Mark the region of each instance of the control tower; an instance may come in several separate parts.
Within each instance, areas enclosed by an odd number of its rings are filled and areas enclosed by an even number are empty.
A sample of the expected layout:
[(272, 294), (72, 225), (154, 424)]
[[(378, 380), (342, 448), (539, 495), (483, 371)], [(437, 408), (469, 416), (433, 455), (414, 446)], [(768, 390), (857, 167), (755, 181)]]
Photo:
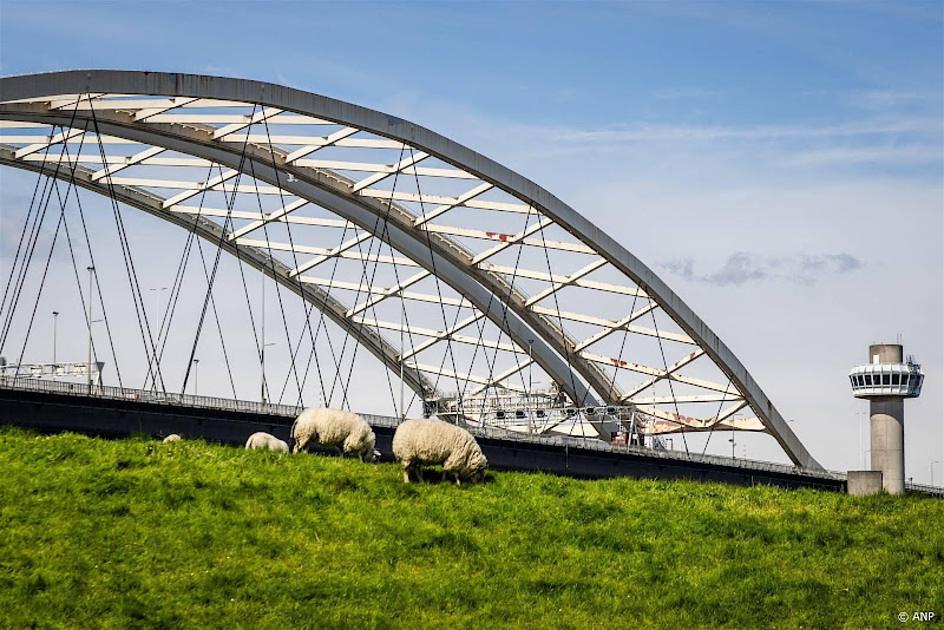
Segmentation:
[(849, 376), (855, 398), (864, 398), (870, 400), (870, 469), (882, 472), (882, 483), (884, 490), (890, 494), (900, 494), (904, 492), (904, 399), (919, 397), (924, 377), (919, 366), (910, 355), (905, 363), (903, 359), (903, 347), (899, 344), (878, 344), (869, 346), (869, 363), (852, 368)]

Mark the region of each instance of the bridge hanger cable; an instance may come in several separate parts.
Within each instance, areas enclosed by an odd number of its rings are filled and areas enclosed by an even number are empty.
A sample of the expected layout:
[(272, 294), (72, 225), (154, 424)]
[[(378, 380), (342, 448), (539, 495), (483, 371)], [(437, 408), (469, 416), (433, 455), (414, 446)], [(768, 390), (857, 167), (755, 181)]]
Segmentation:
[[(372, 232), (373, 238), (369, 244), (367, 257), (363, 257), (363, 249), (361, 243), (357, 242), (358, 250), (362, 259), (361, 279), (355, 292), (354, 303), (358, 303), (362, 286), (366, 280), (366, 290), (368, 302), (374, 293), (374, 283), (379, 266), (383, 244), (386, 239), (389, 243), (389, 219), (401, 169), (396, 169), (390, 197), (387, 201), (387, 207), (383, 216), (383, 227), (378, 235), (378, 228), (381, 222), (381, 217), (376, 217)], [(363, 334), (362, 328), (358, 326), (349, 370), (346, 378), (345, 391), (349, 388), (353, 374), (357, 356)], [(397, 401), (388, 369), (385, 373), (391, 400), (396, 411)], [(372, 254), (375, 258), (372, 272), (368, 275), (367, 268)], [(344, 352), (351, 335), (346, 333), (341, 355), (343, 360)], [(400, 154), (397, 164), (402, 163), (406, 145), (402, 145), (400, 150)], [(377, 242), (377, 254), (373, 254), (373, 241)], [(381, 334), (377, 326), (377, 335)], [(334, 383), (331, 392), (333, 398)], [(402, 361), (402, 348), (400, 360)]]
[[(275, 267), (275, 258), (272, 252), (267, 224), (263, 223), (262, 227), (268, 253), (271, 276), (275, 282), (276, 294), (288, 348), (290, 364), (288, 373), (294, 377), (300, 400), (302, 388), (297, 369), (295, 358), (291, 352), (292, 340), (288, 325), (284, 304), (281, 293), (281, 284), (276, 280), (277, 274)], [(255, 174), (254, 161), (249, 159), (250, 176), (253, 180), (253, 185), (260, 214), (264, 214), (261, 196), (258, 185), (258, 179)], [(281, 397), (278, 402), (281, 403)]]
[[(51, 200), (53, 189), (57, 194), (60, 207), (59, 218), (50, 244), (49, 251), (43, 270), (21, 350), (17, 362), (17, 366), (14, 378), (19, 375), (19, 370), (22, 365), (32, 329), (36, 319), (36, 315), (42, 296), (51, 261), (54, 253), (59, 234), (65, 220), (66, 202), (75, 185), (76, 165), (71, 168), (65, 199), (60, 195), (57, 178), (51, 178), (50, 194), (47, 199), (46, 208)], [(91, 328), (92, 322), (86, 314), (91, 346), (94, 353), (94, 341), (91, 335)], [(74, 263), (74, 256), (70, 244), (70, 252)], [(78, 281), (78, 274), (76, 270), (76, 278)], [(82, 302), (84, 308), (84, 298)], [(84, 133), (82, 141), (84, 142)]]
[[(305, 317), (310, 339), (311, 346), (302, 382), (304, 388), (313, 359), (320, 383), (322, 405), (326, 407), (330, 405), (326, 393), (324, 376), (316, 345), (322, 330), (325, 330), (325, 335), (332, 361), (335, 366), (335, 375), (340, 371), (340, 364), (335, 350), (333, 341), (325, 323), (325, 309), (319, 309), (318, 322), (312, 335), (310, 316), (313, 305), (309, 305), (306, 311)], [(333, 256), (332, 267), (328, 282), (328, 287), (325, 293), (325, 302), (330, 299), (338, 266), (340, 256)], [(352, 226), (351, 222), (346, 222), (341, 234), (338, 248), (339, 252), (346, 239), (348, 231)], [(287, 374), (283, 390), (287, 387), (289, 375)], [(300, 348), (302, 340), (301, 335), (297, 346)], [(352, 230), (356, 233), (356, 227)]]
[[(620, 344), (620, 348), (616, 358), (617, 360), (613, 368), (613, 373), (610, 379), (609, 388), (610, 393), (614, 391), (620, 367), (622, 363), (624, 354), (629, 336), (629, 321), (623, 328), (623, 334)], [(629, 311), (630, 315), (636, 312), (636, 306), (639, 296), (639, 291), (634, 291), (633, 299)], [(620, 398), (615, 401), (621, 405), (625, 403), (632, 404), (631, 401)], [(632, 429), (636, 429), (633, 425)], [(633, 436), (629, 436), (631, 440)], [(651, 300), (649, 304), (651, 307)]]
[[(324, 323), (325, 309), (321, 309), (316, 330), (312, 330), (310, 316), (314, 305), (305, 298), (305, 292), (301, 279), (301, 274), (297, 273), (294, 276), (303, 307), (304, 317), (303, 327), (294, 350), (290, 347), (293, 370), (287, 373), (279, 397), (281, 402), (287, 388), (290, 377), (294, 371), (298, 393), (298, 404), (303, 406), (303, 392), (306, 385), (313, 358), (321, 389), (323, 405), (327, 406), (324, 379), (316, 347), (316, 343)], [(262, 121), (265, 129), (270, 156), (282, 207), (286, 207), (284, 194), (267, 116)], [(311, 347), (311, 351), (300, 384), (294, 366), (306, 332), (307, 331)], [(290, 221), (284, 220), (289, 242), (294, 268), (299, 269), (299, 263)], [(339, 257), (335, 257), (325, 301), (326, 309), (338, 263)], [(338, 248), (339, 254), (348, 230), (348, 223), (346, 221)], [(330, 335), (326, 334), (333, 359), (335, 357)], [(336, 374), (340, 369), (340, 364), (335, 364)], [(267, 243), (269, 237), (264, 228)], [(346, 398), (346, 389), (343, 396)]]
[[(96, 268), (84, 222), (84, 217), (78, 189), (76, 186), (75, 191), (76, 204), (80, 214), (80, 218), (88, 247), (90, 261), (93, 271), (94, 286), (103, 318), (110, 351), (116, 374), (119, 387), (124, 386), (108, 313), (105, 305), (97, 272), (94, 271)], [(72, 257), (73, 266), (75, 271), (77, 284), (81, 299), (82, 293), (82, 287), (78, 275), (79, 271), (75, 260), (67, 215), (64, 221), (65, 233)], [(83, 308), (84, 318), (88, 318), (83, 299)], [(93, 355), (95, 353), (94, 338), (92, 338)], [(91, 302), (94, 297), (90, 294), (88, 298)]]
[[(556, 314), (566, 361), (573, 391), (577, 391), (576, 379), (574, 374), (574, 370), (571, 359), (571, 349), (569, 346), (559, 303), (558, 290), (554, 290), (552, 293)], [(553, 272), (551, 266), (545, 234), (543, 229), (540, 230), (543, 252), (551, 282), (552, 289), (554, 287)], [(592, 392), (589, 386), (584, 391), (583, 397), (580, 401), (574, 400), (573, 404), (583, 407), (585, 405), (587, 396)]]
[[(471, 363), (473, 365), (478, 352), (482, 348), (489, 372), (485, 383), (492, 384), (491, 388), (494, 393), (496, 405), (500, 406), (499, 384), (493, 382), (502, 337), (508, 324), (507, 315), (507, 303), (511, 298), (517, 277), (523, 245), (519, 243), (511, 279), (506, 297), (506, 301), (502, 309), (502, 319), (504, 326), (499, 326), (495, 351), (490, 361), (488, 351), (484, 346), (485, 324), (476, 327), (479, 334), (474, 347)], [(528, 391), (517, 355), (514, 353), (517, 371), (522, 382), (522, 387)], [(528, 211), (525, 218), (524, 232), (528, 230), (533, 210), (533, 206), (529, 204)], [(490, 292), (488, 302), (486, 306), (486, 312), (490, 310), (496, 297), (495, 292)], [(460, 400), (464, 399), (469, 384), (467, 380), (460, 394)], [(483, 396), (488, 397), (488, 385)]]
[[(3, 299), (4, 305), (7, 309), (4, 315), (2, 329), (0, 329), (0, 353), (5, 345), (20, 298), (27, 273), (31, 264), (36, 241), (45, 218), (47, 200), (47, 189), (52, 181), (52, 177), (43, 178), (42, 169), (37, 179), (37, 188), (40, 180), (44, 180), (44, 185), (34, 213), (33, 199), (28, 210), (27, 218), (23, 225), (16, 253), (10, 272), (10, 277), (5, 288)], [(22, 251), (22, 259), (20, 255), (20, 246), (24, 241), (25, 236), (26, 247)], [(41, 169), (46, 165), (46, 155), (44, 152)], [(11, 288), (10, 301), (6, 302), (7, 295)]]
[[(223, 193), (226, 200), (226, 214), (217, 245), (213, 265), (195, 333), (186, 367), (181, 390), (185, 391), (193, 365), (208, 307), (211, 300), (227, 231), (232, 225), (232, 214), (236, 199), (247, 156), (249, 133), (243, 143), (232, 195), (227, 197), (221, 169), (220, 185), (223, 189)], [(254, 104), (250, 119), (255, 116), (257, 105)], [(260, 348), (260, 364), (262, 363), (264, 348)], [(263, 387), (265, 387), (265, 379), (263, 373)]]
[[(97, 273), (97, 268), (81, 199), (79, 187), (75, 187), (75, 199), (90, 264), (93, 269), (94, 286), (98, 298), (98, 302), (104, 322), (110, 350), (116, 373), (119, 387), (124, 387), (113, 335), (111, 325)], [(77, 167), (87, 129), (83, 133), (83, 139), (80, 143), (80, 148), (76, 155), (76, 167)], [(71, 240), (68, 225), (68, 216), (64, 223), (66, 236), (71, 248)], [(64, 153), (71, 164), (71, 157), (67, 145)], [(79, 282), (79, 290), (81, 296), (81, 282)], [(88, 298), (91, 302), (92, 298), (90, 294)], [(87, 320), (87, 312), (85, 316)]]
[[(10, 291), (14, 283), (14, 277), (19, 267), (21, 249), (25, 258), (26, 250), (22, 248), (27, 235), (30, 223), (34, 219), (34, 208), (36, 212), (37, 217), (42, 200), (45, 196), (46, 187), (51, 179), (43, 177), (46, 165), (46, 153), (44, 152), (28, 208), (27, 215), (20, 233), (8, 280), (5, 285), (0, 306), (0, 314), (4, 313), (6, 308), (8, 295), (12, 298)], [(39, 189), (40, 182), (44, 182), (43, 190), (37, 204), (37, 193)], [(0, 344), (0, 351), (2, 351), (2, 344)], [(56, 127), (52, 127), (53, 133)]]
[[(197, 211), (190, 225), (171, 288), (171, 294), (163, 313), (158, 334), (160, 346), (158, 362), (162, 361), (170, 335), (171, 326), (176, 312), (194, 243), (196, 243), (198, 252), (205, 281), (209, 284), (210, 278), (203, 249), (201, 239), (197, 235), (197, 227), (201, 219), (206, 197), (208, 191), (205, 187), (201, 193)], [(238, 399), (234, 378), (216, 303), (215, 297), (211, 294), (211, 307), (215, 320), (229, 382), (234, 401)], [(208, 169), (206, 181), (211, 179), (214, 168), (220, 167), (212, 162)]]
[[(440, 279), (436, 269), (436, 258), (433, 251), (431, 233), (428, 229), (424, 229), (426, 236), (426, 242), (430, 257), (431, 271), (433, 276), (442, 317), (446, 334), (446, 349), (450, 358), (455, 379), (457, 393), (461, 390), (458, 371), (452, 341), (452, 334), (448, 326), (448, 321), (443, 300)], [(425, 204), (416, 167), (416, 160), (413, 147), (409, 146), (411, 163), (417, 189), (417, 194), (419, 199), (421, 216), (426, 214)], [(434, 385), (437, 389), (442, 370), (441, 368)]]
[[(668, 383), (670, 392), (673, 402), (677, 419), (681, 417), (679, 410), (677, 398), (675, 394), (671, 375), (668, 366), (661, 337), (655, 317), (655, 308), (649, 312), (652, 317), (653, 325), (661, 354), (666, 375), (665, 377)], [(687, 442), (685, 427), (684, 423), (679, 423), (681, 427), (681, 433), (686, 454), (690, 454)]]
[[(43, 187), (43, 192), (35, 214), (32, 227), (29, 227), (29, 218), (24, 224), (23, 231), (19, 240), (22, 243), (24, 233), (28, 231), (27, 246), (20, 264), (20, 271), (18, 275), (8, 308), (7, 316), (0, 332), (0, 353), (5, 346), (13, 320), (13, 316), (21, 295), (46, 213), (52, 193), (51, 182), (58, 176), (67, 142), (65, 127), (59, 126), (52, 126), (52, 132), (57, 128), (61, 129), (62, 141), (62, 147), (51, 178), (47, 178)], [(80, 95), (74, 104), (69, 123), (70, 127), (74, 125), (81, 97)], [(37, 183), (42, 177), (48, 154), (48, 149), (42, 152), (43, 157)], [(9, 282), (4, 292), (2, 304), (6, 305), (7, 292), (10, 287)], [(16, 268), (16, 257), (11, 272), (11, 280), (14, 275)], [(35, 190), (31, 201), (31, 208), (35, 195)], [(18, 244), (17, 253), (21, 249)], [(50, 137), (55, 138), (54, 132)], [(42, 211), (37, 210), (41, 205)]]
[[(503, 321), (507, 327), (508, 305), (511, 301), (517, 280), (521, 257), (524, 250), (524, 241), (518, 243), (518, 248), (511, 278), (502, 311)], [(530, 389), (525, 382), (523, 370), (517, 353), (513, 353), (516, 366), (516, 370), (524, 390), (528, 392), (528, 403), (530, 407), (531, 393)], [(533, 205), (529, 204), (522, 233), (527, 233), (533, 213), (536, 214)], [(493, 370), (497, 360), (499, 349), (496, 344), (491, 370)], [(504, 328), (499, 330), (498, 342), (500, 343), (504, 332)], [(497, 385), (494, 390), (497, 401), (499, 398), (499, 393)], [(488, 380), (492, 381), (494, 372), (490, 371)], [(509, 335), (510, 341), (514, 342)], [(529, 359), (534, 360), (530, 356)]]
[[(157, 350), (150, 324), (148, 320), (145, 304), (133, 258), (130, 244), (125, 227), (122, 214), (110, 172), (106, 172), (105, 179), (119, 238), (119, 243), (130, 287), (139, 329), (149, 364), (157, 354)], [(89, 98), (90, 110), (98, 144), (100, 155), (103, 163), (108, 165), (100, 128), (94, 106)], [(161, 389), (166, 394), (166, 388), (159, 363), (156, 370)]]
[(719, 421), (723, 406), (731, 385), (731, 379), (728, 378), (726, 387), (721, 398), (722, 398), (715, 416), (714, 422), (712, 424), (701, 455), (705, 455), (705, 454), (709, 445), (717, 424)]

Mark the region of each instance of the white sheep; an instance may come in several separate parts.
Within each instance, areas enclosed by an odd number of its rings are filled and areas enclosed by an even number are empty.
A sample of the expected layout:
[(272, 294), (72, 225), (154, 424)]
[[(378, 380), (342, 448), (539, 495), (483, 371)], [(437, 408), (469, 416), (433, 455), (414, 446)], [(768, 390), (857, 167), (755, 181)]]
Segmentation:
[(310, 443), (335, 448), (346, 454), (358, 455), (363, 461), (373, 461), (379, 457), (379, 453), (374, 450), (375, 442), (375, 435), (369, 424), (359, 415), (346, 411), (327, 408), (310, 408), (303, 411), (295, 421), (292, 428), (292, 436), (295, 441), (294, 452), (304, 451)]
[(392, 446), (394, 455), (403, 467), (404, 481), (410, 484), (412, 474), (422, 465), (442, 465), (444, 473), (451, 473), (460, 486), (462, 480), (476, 482), (484, 480), (484, 472), (488, 461), (473, 436), (467, 431), (458, 426), (437, 420), (408, 420), (399, 425), (394, 436)]
[(174, 433), (167, 436), (163, 439), (163, 443), (167, 443), (176, 442), (182, 441), (182, 437), (178, 434)]
[(244, 448), (248, 449), (265, 450), (287, 453), (289, 453), (289, 448), (287, 443), (268, 433), (262, 432), (256, 432), (249, 437)]

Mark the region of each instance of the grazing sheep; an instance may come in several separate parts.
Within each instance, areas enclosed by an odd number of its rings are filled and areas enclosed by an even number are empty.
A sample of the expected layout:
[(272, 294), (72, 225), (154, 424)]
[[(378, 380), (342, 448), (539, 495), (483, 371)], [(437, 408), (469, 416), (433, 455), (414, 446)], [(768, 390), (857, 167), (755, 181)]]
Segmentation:
[(304, 451), (310, 443), (328, 447), (333, 447), (346, 454), (358, 455), (363, 461), (374, 461), (380, 454), (374, 450), (375, 436), (369, 424), (359, 415), (345, 411), (327, 408), (310, 408), (303, 411), (295, 421), (292, 428), (292, 436), (295, 441), (294, 452)]
[(251, 435), (248, 439), (245, 446), (246, 449), (266, 450), (287, 453), (289, 453), (289, 448), (287, 443), (268, 433), (262, 432), (258, 432)]
[(182, 437), (180, 435), (175, 433), (176, 434), (171, 434), (167, 436), (163, 439), (163, 443), (177, 442), (182, 440)]
[(442, 465), (444, 473), (451, 473), (459, 486), (462, 480), (476, 482), (484, 480), (484, 471), (487, 465), (487, 460), (473, 436), (467, 431), (457, 426), (438, 420), (408, 420), (398, 426), (393, 439), (393, 453), (404, 469), (404, 482), (410, 483), (412, 474), (422, 465)]

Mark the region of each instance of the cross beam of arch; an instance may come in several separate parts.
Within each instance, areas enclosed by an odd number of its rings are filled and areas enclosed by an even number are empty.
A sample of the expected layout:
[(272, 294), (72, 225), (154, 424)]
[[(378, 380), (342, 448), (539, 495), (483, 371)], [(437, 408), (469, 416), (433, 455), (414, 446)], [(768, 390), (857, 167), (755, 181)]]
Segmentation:
[[(219, 223), (201, 216), (201, 237), (252, 253), (253, 265), (267, 273), (276, 261), (276, 280), (297, 291), (358, 338), (390, 369), (404, 370), (406, 383), (425, 399), (436, 392), (427, 375), (447, 373), (475, 388), (512, 387), (527, 366), (535, 366), (576, 405), (636, 404), (657, 419), (680, 426), (763, 427), (797, 466), (819, 467), (747, 370), (713, 332), (656, 274), (606, 233), (534, 182), (467, 148), (411, 122), (334, 99), (269, 83), (185, 74), (90, 70), (0, 78), (0, 163), (37, 171), (41, 153), (60, 142), (71, 143), (92, 128), (112, 155), (73, 159), (78, 184), (101, 193), (109, 183), (123, 202), (189, 228), (194, 224), (183, 203), (204, 190), (213, 190), (250, 164), (256, 193), (284, 198), (277, 211), (238, 211), (251, 222), (223, 235)], [(351, 224), (397, 251), (400, 262), (423, 268), (384, 288), (369, 287), (365, 297), (348, 306), (325, 292), (325, 279), (305, 276), (328, 256), (356, 256), (353, 244), (326, 251), (303, 244), (287, 247), (302, 260), (296, 268), (274, 260), (267, 253), (276, 243), (250, 244), (248, 236), (265, 223), (333, 226), (304, 213), (309, 205), (331, 212), (337, 225)], [(435, 301), (418, 283), (431, 278), (455, 291), (437, 301), (465, 303), (479, 315), (461, 320), (468, 330), (488, 322), (499, 336), (479, 345), (515, 363), (499, 369), (496, 360), (485, 373), (434, 367), (395, 344), (365, 322), (378, 322), (364, 311), (397, 297), (418, 305)], [(402, 325), (400, 332), (428, 336), (424, 352), (437, 351), (464, 331), (443, 321), (440, 331)], [(679, 406), (717, 402), (719, 390), (736, 403), (731, 408), (691, 415)], [(615, 316), (601, 316), (593, 307), (609, 307), (611, 298), (629, 300)], [(192, 175), (196, 165), (219, 165), (217, 180)], [(659, 354), (644, 358), (641, 343), (656, 342)], [(613, 427), (598, 421), (593, 428), (606, 440)], [(696, 368), (715, 373), (714, 379), (680, 371)], [(398, 257), (376, 256), (376, 264), (397, 265)], [(412, 191), (389, 185), (398, 181), (416, 182)], [(757, 418), (733, 418), (740, 409), (750, 409)], [(186, 177), (152, 177), (160, 169)], [(387, 152), (381, 160), (364, 159), (370, 152)], [(133, 144), (131, 153), (116, 152), (124, 144)], [(624, 358), (627, 338), (634, 344)], [(163, 197), (154, 191), (177, 190)]]

